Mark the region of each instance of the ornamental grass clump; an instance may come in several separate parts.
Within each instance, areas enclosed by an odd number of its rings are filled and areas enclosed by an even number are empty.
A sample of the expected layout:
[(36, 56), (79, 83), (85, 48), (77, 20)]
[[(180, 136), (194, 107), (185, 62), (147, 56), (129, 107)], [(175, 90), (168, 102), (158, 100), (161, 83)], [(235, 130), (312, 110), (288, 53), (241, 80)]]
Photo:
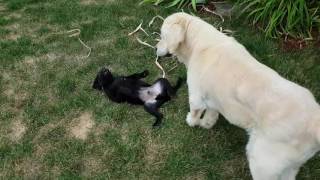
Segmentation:
[(151, 3), (155, 5), (164, 4), (168, 5), (166, 6), (168, 7), (172, 7), (183, 8), (187, 6), (192, 5), (193, 8), (196, 12), (197, 10), (196, 8), (197, 4), (201, 4), (206, 3), (207, 0), (143, 0), (142, 3)]
[(267, 37), (271, 37), (290, 36), (295, 38), (312, 39), (313, 32), (319, 31), (320, 27), (320, 1), (314, 0), (237, 0), (236, 6), (239, 10), (241, 15), (245, 15), (252, 24), (257, 25), (263, 29)]

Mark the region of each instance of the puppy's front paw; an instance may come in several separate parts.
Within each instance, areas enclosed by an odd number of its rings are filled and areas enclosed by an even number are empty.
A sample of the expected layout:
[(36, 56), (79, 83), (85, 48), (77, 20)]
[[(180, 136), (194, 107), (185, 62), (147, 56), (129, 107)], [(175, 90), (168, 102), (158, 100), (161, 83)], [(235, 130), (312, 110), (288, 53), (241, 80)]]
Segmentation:
[(187, 124), (191, 127), (193, 127), (197, 125), (199, 125), (199, 120), (195, 119), (193, 119), (192, 114), (189, 112), (187, 115), (186, 120)]

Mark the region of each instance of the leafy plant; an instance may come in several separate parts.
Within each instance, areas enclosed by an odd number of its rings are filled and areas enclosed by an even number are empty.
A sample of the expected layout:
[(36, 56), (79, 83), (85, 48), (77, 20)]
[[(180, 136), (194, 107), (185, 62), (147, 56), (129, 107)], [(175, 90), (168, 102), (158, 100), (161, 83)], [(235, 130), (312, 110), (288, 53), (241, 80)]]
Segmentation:
[(239, 14), (246, 14), (247, 18), (255, 25), (258, 25), (264, 29), (266, 36), (271, 37), (278, 37), (282, 35), (288, 35), (294, 37), (306, 37), (310, 38), (312, 37), (311, 33), (314, 28), (320, 28), (320, 13), (319, 5), (320, 7), (320, 2), (316, 0), (250, 0), (238, 0), (236, 4), (239, 9), (242, 9)]
[(151, 3), (155, 5), (163, 4), (167, 4), (168, 6), (166, 7), (175, 7), (182, 8), (191, 4), (194, 10), (197, 11), (196, 6), (198, 4), (204, 3), (208, 0), (143, 0), (142, 3)]

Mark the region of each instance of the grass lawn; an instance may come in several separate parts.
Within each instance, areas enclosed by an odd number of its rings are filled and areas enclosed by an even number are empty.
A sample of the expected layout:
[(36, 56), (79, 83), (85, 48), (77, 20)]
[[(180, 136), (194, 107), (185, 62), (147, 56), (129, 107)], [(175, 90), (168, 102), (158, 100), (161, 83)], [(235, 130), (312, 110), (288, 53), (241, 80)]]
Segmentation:
[[(107, 66), (118, 74), (127, 74), (147, 69), (152, 73), (147, 79), (150, 83), (162, 74), (153, 63), (155, 54), (153, 50), (137, 43), (134, 36), (128, 38), (127, 34), (131, 31), (144, 19), (144, 28), (152, 17), (159, 14), (164, 17), (172, 13), (175, 9), (163, 9), (150, 6), (138, 6), (139, 0), (0, 0), (0, 179), (15, 178), (38, 179), (67, 178), (83, 178), (92, 177), (106, 179), (251, 179), (245, 155), (245, 148), (247, 137), (245, 131), (229, 124), (221, 117), (217, 125), (211, 130), (188, 127), (184, 120), (188, 109), (188, 98), (186, 84), (178, 93), (177, 98), (164, 106), (161, 110), (164, 114), (164, 123), (162, 129), (156, 130), (151, 129), (154, 118), (148, 114), (140, 107), (113, 103), (91, 88), (92, 81), (100, 67)], [(285, 77), (310, 89), (320, 102), (320, 50), (312, 47), (296, 52), (284, 52), (276, 41), (265, 39), (261, 33), (250, 28), (240, 20), (229, 21), (222, 23), (216, 18), (205, 16), (204, 19), (216, 25), (236, 31), (234, 35), (260, 61), (273, 68)], [(320, 179), (320, 157), (317, 155), (302, 167), (297, 179)], [(76, 28), (81, 28), (81, 39), (93, 49), (89, 58), (82, 58), (87, 54), (87, 50), (79, 42), (76, 37), (69, 38), (64, 32)], [(186, 76), (184, 65), (180, 65), (167, 75), (172, 83), (180, 76)], [(166, 61), (162, 63), (167, 71), (176, 62)], [(161, 21), (157, 21), (149, 31), (159, 31)], [(153, 44), (157, 43), (140, 33), (140, 39), (146, 39)]]

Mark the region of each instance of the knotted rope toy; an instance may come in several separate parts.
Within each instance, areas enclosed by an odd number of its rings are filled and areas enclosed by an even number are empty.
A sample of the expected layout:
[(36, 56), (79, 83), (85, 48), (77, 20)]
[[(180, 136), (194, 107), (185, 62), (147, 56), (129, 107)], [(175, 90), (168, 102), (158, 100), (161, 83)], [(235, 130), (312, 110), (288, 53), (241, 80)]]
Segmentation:
[[(137, 27), (135, 30), (129, 33), (128, 32), (128, 36), (130, 36), (140, 31), (144, 32), (148, 37), (150, 35), (142, 28), (143, 22), (143, 20)], [(164, 69), (158, 61), (159, 57), (157, 56), (155, 60), (155, 63), (158, 68), (162, 71), (162, 78), (165, 78), (166, 76), (165, 70)], [(137, 42), (143, 45), (153, 49), (156, 49), (156, 47), (144, 41), (143, 41), (138, 37), (136, 37)], [(153, 17), (149, 23), (148, 24), (149, 27), (151, 27), (151, 26), (157, 18), (163, 20), (164, 20), (164, 18), (158, 15), (154, 17)], [(152, 34), (161, 35), (157, 32), (153, 32)], [(174, 66), (170, 71), (177, 67), (178, 66)], [(159, 41), (161, 40), (157, 38), (154, 40)]]

